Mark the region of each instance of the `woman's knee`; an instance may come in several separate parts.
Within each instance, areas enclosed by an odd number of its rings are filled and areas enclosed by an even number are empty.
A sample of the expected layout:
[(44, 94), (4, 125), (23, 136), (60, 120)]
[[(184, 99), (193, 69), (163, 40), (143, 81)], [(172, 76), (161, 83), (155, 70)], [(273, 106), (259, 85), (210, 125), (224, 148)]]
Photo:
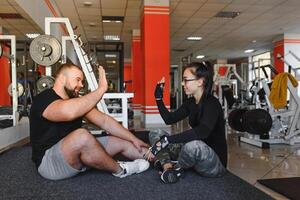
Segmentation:
[(198, 140), (194, 140), (194, 141), (189, 142), (184, 145), (182, 149), (182, 153), (184, 153), (197, 156), (198, 155), (202, 152), (207, 151), (208, 149), (208, 148), (207, 144), (202, 141)]

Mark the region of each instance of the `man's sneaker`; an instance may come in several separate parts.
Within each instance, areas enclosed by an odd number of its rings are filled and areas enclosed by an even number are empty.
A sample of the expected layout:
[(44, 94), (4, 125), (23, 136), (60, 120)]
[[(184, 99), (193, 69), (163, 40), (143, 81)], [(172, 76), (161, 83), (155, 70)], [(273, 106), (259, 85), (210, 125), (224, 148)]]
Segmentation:
[(149, 162), (143, 159), (136, 159), (136, 160), (129, 162), (118, 161), (118, 163), (123, 170), (123, 172), (121, 173), (115, 174), (117, 173), (113, 173), (113, 175), (119, 177), (119, 178), (123, 178), (130, 175), (140, 173), (148, 169), (150, 165)]
[(180, 177), (184, 176), (183, 175), (183, 171), (184, 172), (182, 168), (171, 168), (173, 169), (168, 169), (164, 171), (163, 172), (161, 175), (161, 180), (165, 183), (174, 183), (178, 181)]

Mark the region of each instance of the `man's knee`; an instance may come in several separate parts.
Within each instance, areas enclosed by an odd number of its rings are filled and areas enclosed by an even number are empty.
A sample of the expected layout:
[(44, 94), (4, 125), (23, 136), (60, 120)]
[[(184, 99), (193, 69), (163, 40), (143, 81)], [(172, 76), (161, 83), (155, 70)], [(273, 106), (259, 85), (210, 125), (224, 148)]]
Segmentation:
[(80, 128), (74, 131), (70, 134), (72, 142), (75, 143), (80, 146), (83, 146), (91, 142), (92, 141), (96, 140), (95, 139), (89, 132), (89, 131), (83, 128)]

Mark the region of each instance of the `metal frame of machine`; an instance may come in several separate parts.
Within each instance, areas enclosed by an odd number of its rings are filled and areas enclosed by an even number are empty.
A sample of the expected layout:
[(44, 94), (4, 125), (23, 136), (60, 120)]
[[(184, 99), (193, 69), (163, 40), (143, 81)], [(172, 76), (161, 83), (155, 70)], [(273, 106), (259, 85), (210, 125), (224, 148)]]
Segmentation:
[(0, 119), (12, 119), (13, 121), (13, 126), (16, 126), (18, 122), (18, 110), (17, 112), (18, 106), (18, 100), (17, 85), (16, 59), (16, 37), (13, 35), (0, 35), (0, 40), (3, 40), (10, 41), (11, 46), (10, 50), (10, 54), (8, 57), (10, 61), (11, 66), (11, 70), (12, 92), (12, 114), (10, 115), (0, 115)]

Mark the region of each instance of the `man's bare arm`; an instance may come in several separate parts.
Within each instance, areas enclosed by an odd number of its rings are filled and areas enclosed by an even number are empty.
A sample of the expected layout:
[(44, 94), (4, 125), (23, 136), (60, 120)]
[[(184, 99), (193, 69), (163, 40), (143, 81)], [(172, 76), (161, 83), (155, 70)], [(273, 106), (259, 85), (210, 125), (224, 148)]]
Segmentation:
[(99, 102), (106, 90), (100, 88), (84, 96), (79, 98), (75, 98), (64, 100), (57, 100), (52, 103), (47, 107), (43, 113), (43, 117), (51, 121), (69, 121), (85, 115), (88, 112)]
[(105, 71), (102, 66), (99, 66), (98, 70), (99, 74), (99, 77), (98, 88), (94, 91), (82, 97), (63, 100), (59, 100), (55, 101), (48, 106), (44, 111), (42, 116), (51, 121), (69, 121), (85, 115), (88, 112), (98, 103), (107, 89), (107, 82), (105, 74)]
[(118, 122), (115, 119), (108, 115), (101, 112), (95, 108), (94, 108), (86, 114), (85, 117), (88, 121), (94, 124), (115, 136), (131, 142), (135, 140), (136, 138), (133, 134), (126, 129)]

